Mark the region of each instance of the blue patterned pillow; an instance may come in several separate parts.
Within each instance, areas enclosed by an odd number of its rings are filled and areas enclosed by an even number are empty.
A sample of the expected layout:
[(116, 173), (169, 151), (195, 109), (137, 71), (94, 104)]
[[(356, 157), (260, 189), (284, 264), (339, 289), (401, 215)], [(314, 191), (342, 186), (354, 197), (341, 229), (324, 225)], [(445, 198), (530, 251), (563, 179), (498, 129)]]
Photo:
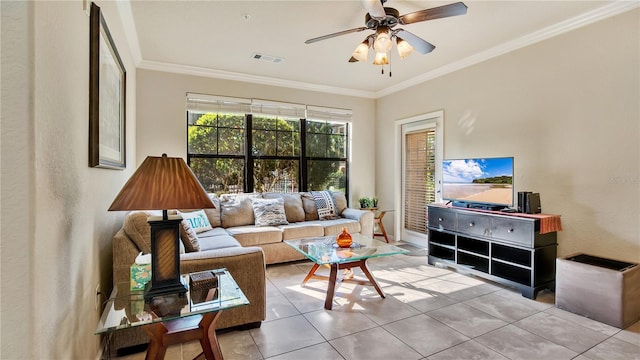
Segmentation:
[(265, 199), (253, 198), (251, 200), (253, 208), (256, 226), (267, 226), (284, 225), (288, 224), (284, 206), (284, 201), (282, 198), (272, 199)]
[(319, 220), (327, 220), (338, 219), (337, 210), (332, 194), (328, 191), (312, 191), (311, 194), (314, 200), (317, 209)]
[(200, 233), (205, 231), (212, 230), (212, 227), (203, 209), (198, 211), (188, 212), (182, 212), (178, 211), (178, 214), (182, 216), (183, 221), (188, 221), (192, 228), (196, 233)]

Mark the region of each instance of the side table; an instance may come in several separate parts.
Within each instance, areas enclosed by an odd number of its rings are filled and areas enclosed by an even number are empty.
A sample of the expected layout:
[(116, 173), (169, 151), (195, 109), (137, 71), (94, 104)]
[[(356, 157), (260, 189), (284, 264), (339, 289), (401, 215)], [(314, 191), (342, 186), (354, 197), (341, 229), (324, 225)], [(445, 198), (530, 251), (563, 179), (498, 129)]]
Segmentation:
[(107, 334), (114, 331), (140, 326), (146, 331), (151, 340), (148, 347), (145, 359), (163, 359), (169, 345), (196, 340), (200, 340), (203, 351), (197, 358), (204, 354), (205, 359), (216, 360), (224, 359), (217, 338), (215, 330), (215, 324), (223, 310), (250, 304), (248, 300), (231, 275), (226, 269), (217, 269), (210, 271), (217, 276), (217, 287), (209, 292), (210, 296), (206, 298), (197, 300), (192, 297), (193, 290), (189, 286), (189, 275), (183, 275), (181, 280), (189, 291), (181, 296), (177, 294), (154, 297), (148, 304), (144, 300), (144, 290), (131, 291), (129, 282), (116, 284), (108, 301), (94, 334)]
[[(382, 220), (387, 212), (391, 212), (395, 210), (380, 210), (377, 208), (359, 208), (362, 210), (368, 210), (374, 212), (374, 236), (383, 236), (388, 244), (389, 240), (385, 229)], [(375, 232), (376, 225), (379, 231), (380, 232)]]

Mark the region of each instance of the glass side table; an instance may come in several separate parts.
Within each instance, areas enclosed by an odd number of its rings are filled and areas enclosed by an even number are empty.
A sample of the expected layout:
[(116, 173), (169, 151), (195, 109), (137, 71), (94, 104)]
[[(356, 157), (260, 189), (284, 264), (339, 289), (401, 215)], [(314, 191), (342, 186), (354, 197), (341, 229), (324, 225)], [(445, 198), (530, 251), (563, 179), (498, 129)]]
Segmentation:
[(104, 334), (119, 330), (141, 326), (151, 338), (145, 359), (163, 359), (169, 345), (188, 341), (199, 340), (202, 347), (205, 358), (215, 360), (223, 359), (215, 330), (215, 324), (223, 310), (250, 304), (248, 300), (229, 272), (224, 268), (210, 271), (217, 276), (217, 286), (213, 286), (209, 289), (198, 288), (197, 290), (190, 288), (190, 274), (182, 275), (182, 281), (189, 291), (182, 296), (173, 295), (154, 297), (149, 303), (145, 303), (143, 290), (131, 291), (129, 282), (120, 283), (115, 286), (103, 312), (96, 329), (95, 334)]

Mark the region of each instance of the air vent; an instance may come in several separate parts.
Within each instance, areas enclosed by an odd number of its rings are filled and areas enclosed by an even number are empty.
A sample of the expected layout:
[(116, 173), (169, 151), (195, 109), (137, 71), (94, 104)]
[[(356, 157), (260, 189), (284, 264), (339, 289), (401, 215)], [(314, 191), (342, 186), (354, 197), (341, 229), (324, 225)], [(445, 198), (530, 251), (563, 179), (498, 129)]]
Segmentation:
[(274, 63), (280, 63), (284, 62), (284, 58), (268, 55), (264, 54), (254, 53), (252, 56), (253, 59), (258, 60)]

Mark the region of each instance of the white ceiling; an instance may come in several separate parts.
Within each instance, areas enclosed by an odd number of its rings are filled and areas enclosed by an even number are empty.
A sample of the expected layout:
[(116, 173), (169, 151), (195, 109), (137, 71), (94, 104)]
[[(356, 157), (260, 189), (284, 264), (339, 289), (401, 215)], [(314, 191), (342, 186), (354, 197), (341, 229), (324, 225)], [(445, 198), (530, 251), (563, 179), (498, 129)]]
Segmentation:
[[(423, 38), (437, 47), (433, 52), (425, 55), (415, 52), (402, 61), (393, 48), (391, 58), (392, 77), (387, 76), (389, 68), (385, 66), (385, 75), (381, 75), (379, 67), (367, 62), (348, 63), (351, 53), (371, 31), (356, 32), (311, 44), (303, 43), (307, 39), (364, 25), (365, 11), (359, 0), (249, 1), (177, 1), (133, 0), (126, 3), (124, 21), (129, 34), (138, 34), (129, 40), (134, 48), (139, 47), (137, 63), (140, 68), (163, 70), (207, 76), (374, 98), (388, 94), (435, 77), (587, 24), (638, 7), (638, 1), (491, 1), (465, 0), (469, 12), (464, 15), (399, 26)], [(384, 6), (396, 8), (402, 14), (451, 3), (456, 1), (424, 1), (388, 0)], [(252, 59), (254, 53), (282, 57), (285, 61), (278, 64)]]

